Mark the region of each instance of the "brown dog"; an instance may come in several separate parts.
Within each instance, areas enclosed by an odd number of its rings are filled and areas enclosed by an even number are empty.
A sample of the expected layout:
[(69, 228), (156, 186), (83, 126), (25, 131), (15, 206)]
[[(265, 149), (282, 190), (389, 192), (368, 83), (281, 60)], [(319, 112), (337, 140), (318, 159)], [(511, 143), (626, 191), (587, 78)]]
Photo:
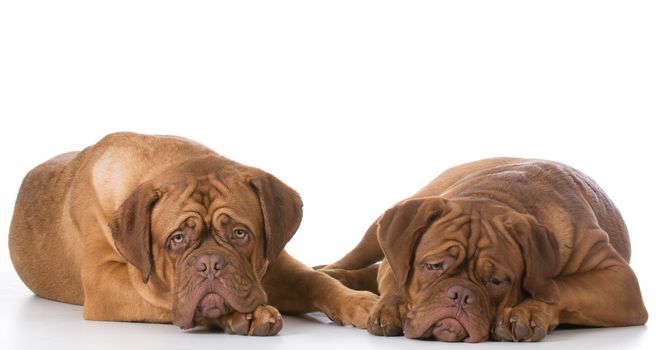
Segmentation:
[(506, 341), (538, 341), (559, 324), (598, 326), (643, 325), (648, 318), (636, 277), (629, 266), (630, 246), (627, 230), (618, 210), (593, 180), (571, 167), (548, 161), (499, 158), (474, 162), (447, 170), (417, 193), (385, 212), (369, 229), (360, 244), (340, 261), (327, 267), (338, 274), (338, 269), (360, 269), (386, 257), (379, 270), (378, 279), (381, 298), (371, 312), (368, 331), (377, 335), (404, 335), (410, 338), (434, 338), (444, 341), (478, 342), (489, 338)]
[(43, 298), (83, 305), (84, 318), (91, 320), (171, 322), (185, 329), (199, 325), (222, 328), (231, 333), (255, 335), (274, 335), (281, 329), (282, 321), (277, 309), (287, 313), (305, 313), (319, 309), (338, 323), (366, 327), (368, 312), (378, 298), (370, 293), (353, 291), (326, 275), (304, 266), (282, 250), (298, 228), (302, 215), (302, 202), (296, 192), (269, 173), (228, 160), (196, 142), (176, 137), (116, 133), (81, 151), (63, 154), (38, 166), (27, 175), (20, 189), (10, 230), (9, 246), (15, 269), (28, 287)]

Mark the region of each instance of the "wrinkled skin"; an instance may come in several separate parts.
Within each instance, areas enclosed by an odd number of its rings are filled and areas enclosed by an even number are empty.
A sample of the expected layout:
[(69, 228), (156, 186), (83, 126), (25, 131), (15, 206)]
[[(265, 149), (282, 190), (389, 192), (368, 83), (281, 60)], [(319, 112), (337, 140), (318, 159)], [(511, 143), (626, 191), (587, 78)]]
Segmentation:
[[(236, 311), (245, 314), (253, 312), (258, 306), (267, 304), (267, 296), (260, 283), (267, 266), (264, 243), (267, 239), (259, 196), (251, 186), (251, 176), (262, 176), (254, 170), (229, 166), (227, 160), (204, 158), (183, 163), (148, 184), (143, 184), (118, 212), (113, 226), (116, 243), (129, 261), (136, 261), (138, 266), (143, 266), (142, 260), (145, 256), (135, 251), (133, 241), (123, 248), (126, 238), (122, 234), (125, 229), (128, 213), (144, 202), (151, 203), (150, 222), (153, 260), (162, 263), (159, 269), (152, 269), (147, 278), (153, 282), (145, 287), (160, 288), (164, 285), (172, 285), (172, 322), (184, 329), (191, 328), (198, 324), (216, 325), (212, 321)], [(135, 278), (144, 277), (145, 271), (134, 271)]]
[(351, 290), (329, 276), (305, 266), (282, 249), (296, 232), (302, 218), (302, 201), (294, 190), (267, 172), (232, 161), (195, 142), (178, 137), (114, 133), (81, 151), (57, 156), (34, 168), (25, 178), (18, 195), (9, 236), (9, 246), (13, 264), (24, 283), (38, 295), (53, 300), (83, 305), (83, 318), (93, 320), (173, 323), (185, 329), (197, 326), (220, 328), (230, 333), (253, 335), (275, 335), (282, 327), (281, 312), (295, 314), (321, 311), (338, 323), (365, 328), (370, 310), (378, 297), (372, 293)]
[(540, 341), (559, 324), (568, 324), (607, 327), (645, 324), (648, 317), (640, 292), (638, 281), (628, 263), (630, 252), (628, 233), (618, 210), (593, 180), (575, 169), (556, 162), (510, 158), (493, 158), (466, 164), (447, 170), (413, 196), (386, 211), (367, 231), (360, 244), (339, 261), (325, 267), (333, 271), (363, 269), (384, 257), (377, 274), (380, 299), (371, 311), (367, 330), (372, 334), (454, 342), (477, 342), (490, 339), (502, 341)]
[[(523, 300), (524, 296), (521, 284), (521, 277), (524, 271), (520, 250), (515, 241), (508, 238), (508, 232), (501, 232), (493, 227), (489, 220), (481, 219), (478, 215), (474, 217), (462, 216), (445, 221), (444, 218), (433, 224), (428, 232), (423, 234), (414, 258), (409, 287), (412, 308), (408, 312), (404, 326), (404, 335), (409, 338), (433, 338), (443, 341), (456, 341), (477, 342), (489, 339), (496, 315), (501, 315), (505, 307), (515, 305)], [(510, 256), (498, 252), (514, 252)]]
[[(401, 329), (407, 338), (432, 338), (443, 341), (454, 341), (477, 342), (487, 340), (494, 332), (494, 319), (503, 312), (505, 307), (512, 306), (522, 301), (525, 295), (522, 289), (521, 277), (524, 271), (522, 253), (515, 239), (509, 237), (509, 232), (501, 231), (491, 224), (491, 220), (481, 217), (478, 212), (473, 215), (464, 215), (464, 207), (479, 206), (475, 203), (464, 203), (460, 205), (454, 203), (455, 207), (446, 215), (436, 220), (421, 236), (414, 255), (412, 264), (406, 275), (410, 307), (404, 315), (402, 326), (397, 318), (390, 318), (395, 324), (392, 328)], [(503, 216), (504, 211), (495, 206), (489, 216)], [(513, 252), (513, 254), (502, 254), (498, 252)], [(483, 214), (487, 214), (488, 210), (483, 210)]]

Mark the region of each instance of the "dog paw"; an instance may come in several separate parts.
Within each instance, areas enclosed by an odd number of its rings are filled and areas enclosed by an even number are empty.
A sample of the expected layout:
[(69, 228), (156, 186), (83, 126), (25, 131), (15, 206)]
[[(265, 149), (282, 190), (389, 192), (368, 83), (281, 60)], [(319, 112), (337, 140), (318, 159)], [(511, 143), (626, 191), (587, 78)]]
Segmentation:
[(534, 342), (542, 340), (548, 332), (556, 327), (557, 322), (553, 320), (553, 306), (533, 299), (527, 299), (520, 304), (512, 308), (505, 308), (501, 316), (497, 317), (495, 325), (491, 333), (492, 339), (500, 341), (527, 342)]
[(371, 311), (369, 318), (368, 332), (374, 335), (385, 336), (399, 336), (403, 335), (403, 317), (406, 313), (406, 307), (404, 303), (397, 298), (382, 298), (374, 307)]
[(283, 324), (283, 320), (281, 315), (277, 309), (268, 305), (258, 307), (251, 313), (234, 312), (226, 316), (223, 323), (223, 328), (226, 333), (230, 334), (234, 334), (254, 336), (272, 336), (277, 334), (281, 329)]
[(362, 291), (349, 291), (335, 303), (337, 305), (331, 310), (323, 311), (331, 320), (340, 325), (351, 325), (358, 328), (365, 329), (368, 324), (368, 318), (370, 311), (377, 302), (378, 296), (370, 292)]

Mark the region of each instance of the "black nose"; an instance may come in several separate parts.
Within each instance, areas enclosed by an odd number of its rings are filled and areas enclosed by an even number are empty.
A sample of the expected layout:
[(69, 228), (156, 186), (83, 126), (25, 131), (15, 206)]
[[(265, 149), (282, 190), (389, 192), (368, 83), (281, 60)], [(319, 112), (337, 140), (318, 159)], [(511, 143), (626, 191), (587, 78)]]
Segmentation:
[(474, 304), (476, 300), (476, 296), (474, 292), (470, 289), (459, 285), (455, 285), (450, 287), (446, 290), (446, 295), (449, 300), (453, 302), (454, 305), (463, 307), (465, 306)]
[(222, 269), (225, 267), (226, 263), (222, 256), (218, 254), (210, 253), (205, 253), (197, 257), (193, 265), (196, 270), (207, 277), (218, 277)]

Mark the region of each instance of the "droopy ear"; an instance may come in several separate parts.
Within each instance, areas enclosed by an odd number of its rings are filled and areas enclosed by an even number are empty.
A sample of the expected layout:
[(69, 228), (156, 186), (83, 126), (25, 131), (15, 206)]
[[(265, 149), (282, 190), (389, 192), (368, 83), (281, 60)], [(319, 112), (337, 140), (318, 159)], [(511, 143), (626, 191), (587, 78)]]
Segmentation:
[(378, 238), (383, 251), (395, 275), (397, 281), (404, 289), (407, 285), (415, 250), (421, 236), (436, 219), (442, 216), (444, 212), (448, 211), (448, 206), (445, 200), (440, 197), (428, 197), (408, 200), (397, 205), (386, 211), (378, 220)]
[(552, 304), (559, 302), (559, 290), (553, 279), (558, 275), (560, 267), (560, 256), (558, 242), (554, 235), (544, 226), (539, 223), (533, 216), (510, 213), (498, 218), (496, 222), (502, 221), (505, 230), (509, 232), (519, 246), (523, 256), (525, 267), (523, 283), (523, 288), (535, 299)]
[(115, 212), (109, 224), (111, 230), (115, 245), (119, 253), (130, 263), (140, 270), (142, 275), (143, 280), (146, 284), (149, 278), (152, 266), (151, 241), (151, 215), (152, 209), (160, 196), (160, 193), (149, 185), (143, 184), (136, 189)]
[(294, 190), (272, 175), (256, 169), (248, 180), (251, 187), (256, 193), (259, 199), (264, 223), (265, 256), (268, 262), (274, 262), (285, 246), (288, 241), (292, 238), (299, 226), (302, 219), (302, 210), (303, 204), (301, 198)]

